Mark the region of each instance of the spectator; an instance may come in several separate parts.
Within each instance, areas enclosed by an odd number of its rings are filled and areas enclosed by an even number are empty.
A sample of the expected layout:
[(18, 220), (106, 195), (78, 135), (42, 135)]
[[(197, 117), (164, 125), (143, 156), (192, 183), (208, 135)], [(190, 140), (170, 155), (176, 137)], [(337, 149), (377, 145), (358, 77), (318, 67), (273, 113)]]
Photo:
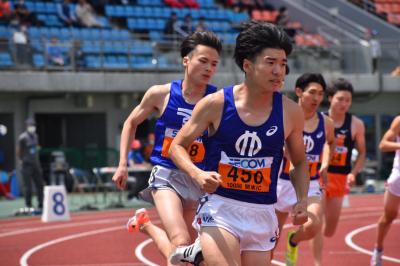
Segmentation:
[(26, 26), (21, 24), (18, 30), (13, 32), (13, 40), (16, 50), (16, 61), (20, 64), (31, 63), (30, 56), (31, 52), (31, 48), (28, 44), (28, 36), (26, 32)]
[(172, 8), (184, 8), (184, 4), (179, 1), (175, 0), (163, 0), (163, 3), (166, 5), (170, 6)]
[(93, 9), (91, 5), (84, 0), (79, 0), (79, 4), (76, 7), (76, 16), (77, 16), (80, 23), (85, 27), (90, 27), (88, 28), (95, 27), (104, 27), (103, 23), (95, 19), (94, 15), (93, 14)]
[(74, 54), (75, 66), (78, 71), (80, 71), (84, 68), (86, 67), (84, 59), (84, 57), (82, 49), (82, 41), (78, 39), (76, 39), (74, 43)]
[(231, 17), (230, 18), (232, 26), (232, 27), (239, 28), (243, 23), (248, 21), (249, 17), (247, 12), (242, 12), (241, 13), (240, 8), (238, 5), (233, 8), (233, 13)]
[(207, 28), (205, 24), (205, 19), (204, 17), (200, 17), (199, 20), (199, 22), (197, 26), (196, 27), (196, 31), (208, 30), (207, 29)]
[(171, 35), (173, 35), (175, 31), (174, 30), (174, 26), (177, 20), (177, 13), (173, 12), (172, 12), (170, 17), (166, 24), (166, 26), (164, 30), (164, 34), (170, 36), (165, 36), (164, 38), (168, 39), (172, 39)]
[(154, 147), (155, 136), (154, 133), (149, 133), (147, 137), (148, 142), (143, 151), (143, 155), (145, 160), (148, 161), (150, 161), (150, 157), (153, 149)]
[(66, 26), (72, 27), (72, 26), (76, 27), (80, 27), (82, 26), (76, 18), (72, 10), (69, 5), (69, 0), (63, 0), (63, 2), (57, 4), (57, 12), (59, 17)]
[(36, 133), (36, 121), (31, 118), (25, 121), (26, 129), (19, 137), (18, 142), (17, 154), (20, 160), (22, 167), (22, 171), (24, 183), (24, 192), (26, 207), (32, 207), (32, 201), (31, 203), (32, 193), (32, 179), (35, 183), (38, 200), (38, 207), (39, 209), (43, 208), (43, 182), (41, 165), (40, 165), (38, 153), (39, 148), (38, 137)]
[(283, 7), (280, 7), (278, 16), (277, 17), (275, 23), (277, 25), (286, 26), (290, 20), (289, 16), (289, 12), (285, 6), (281, 6)]
[(190, 14), (187, 14), (185, 17), (184, 21), (181, 27), (182, 30), (188, 33), (194, 32), (195, 28), (192, 23), (192, 19)]
[(378, 40), (377, 31), (375, 30), (374, 29), (371, 33), (371, 38), (369, 41), (370, 46), (371, 50), (372, 62), (372, 72), (373, 74), (377, 72), (378, 70), (378, 60), (381, 56), (382, 54), (381, 50), (380, 41)]
[[(151, 164), (145, 161), (141, 153), (140, 154), (141, 142), (138, 140), (134, 140), (132, 144), (131, 149), (128, 156), (128, 167), (133, 167), (137, 166), (146, 167), (151, 167)], [(128, 195), (128, 199), (132, 202), (138, 201), (139, 197), (139, 192), (146, 188), (148, 184), (147, 183), (148, 178), (146, 173), (136, 172), (138, 173), (134, 173), (135, 179), (136, 179), (136, 183), (132, 185), (130, 191)]]
[(14, 200), (14, 198), (11, 192), (10, 187), (9, 175), (7, 172), (3, 171), (0, 170), (0, 195), (1, 195), (7, 198), (6, 199), (10, 200)]
[(19, 19), (20, 23), (21, 24), (25, 24), (26, 26), (33, 25), (37, 26), (37, 22), (36, 13), (30, 11), (25, 4), (25, 1), (23, 0), (19, 0), (17, 4), (15, 4), (14, 9)]
[(182, 0), (182, 1), (184, 5), (185, 6), (189, 8), (200, 9), (200, 7), (199, 3), (193, 0)]
[(6, 0), (0, 0), (0, 21), (4, 21), (6, 25), (7, 24), (16, 17), (16, 13), (13, 11), (11, 11), (11, 7), (9, 2)]
[(56, 66), (62, 66), (64, 65), (64, 61), (62, 55), (61, 49), (60, 48), (57, 44), (57, 37), (53, 36), (51, 39), (51, 45), (50, 43), (47, 47), (47, 53), (48, 61), (49, 65)]

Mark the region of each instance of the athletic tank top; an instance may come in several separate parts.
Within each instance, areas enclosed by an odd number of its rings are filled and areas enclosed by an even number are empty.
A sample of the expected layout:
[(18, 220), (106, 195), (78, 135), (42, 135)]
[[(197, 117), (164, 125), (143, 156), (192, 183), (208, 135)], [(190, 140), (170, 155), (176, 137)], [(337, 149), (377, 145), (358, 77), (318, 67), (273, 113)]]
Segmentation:
[(235, 105), (233, 94), (233, 86), (224, 88), (224, 106), (220, 124), (215, 134), (204, 139), (204, 144), (206, 148), (206, 160), (205, 171), (214, 171), (219, 173), (222, 177), (223, 182), (217, 189), (215, 194), (240, 201), (259, 204), (272, 204), (277, 202), (276, 191), (277, 178), (283, 154), (284, 138), (282, 96), (279, 92), (274, 92), (273, 97), (273, 107), (270, 115), (267, 121), (263, 124), (259, 126), (248, 126), (240, 118)]
[[(393, 163), (393, 168), (398, 170), (400, 173), (400, 149), (398, 149), (395, 151), (395, 155)], [(397, 136), (396, 140), (399, 144), (400, 142), (400, 137), (398, 137)]]
[[(350, 113), (345, 113), (345, 119), (343, 125), (339, 128), (335, 128), (335, 132), (336, 144), (335, 152), (328, 168), (328, 172), (333, 173), (344, 174), (346, 175), (350, 173), (352, 168), (351, 163), (351, 158), (352, 150), (354, 146), (354, 140), (352, 140), (351, 126), (352, 116)], [(329, 116), (329, 112), (326, 111), (323, 113)]]
[[(320, 178), (319, 171), (321, 165), (320, 163), (324, 146), (326, 139), (325, 132), (324, 119), (322, 114), (318, 112), (319, 123), (315, 131), (311, 133), (306, 133), (308, 132), (303, 131), (303, 138), (305, 145), (306, 150), (305, 152), (307, 159), (309, 168), (310, 180), (316, 180)], [(290, 163), (285, 157), (283, 161), (282, 172), (280, 178), (290, 181), (289, 174)]]
[[(155, 141), (153, 150), (151, 154), (150, 159), (153, 164), (173, 168), (177, 168), (171, 159), (168, 153), (171, 143), (181, 128), (190, 118), (195, 105), (188, 104), (184, 99), (182, 95), (181, 86), (182, 80), (171, 81), (170, 95), (168, 103), (162, 115), (157, 121), (155, 128)], [(204, 167), (204, 159), (205, 151), (202, 139), (203, 135), (192, 144), (188, 150), (191, 159), (194, 164), (201, 169)], [(216, 92), (217, 88), (208, 84), (204, 96)]]

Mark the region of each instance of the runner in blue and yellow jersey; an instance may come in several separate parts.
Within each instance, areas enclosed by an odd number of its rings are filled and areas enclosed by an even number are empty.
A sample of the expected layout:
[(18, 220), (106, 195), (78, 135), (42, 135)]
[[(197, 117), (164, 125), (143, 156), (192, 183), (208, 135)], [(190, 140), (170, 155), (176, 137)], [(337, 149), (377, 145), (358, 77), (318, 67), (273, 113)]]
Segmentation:
[[(191, 226), (199, 202), (204, 193), (197, 184), (188, 176), (180, 171), (171, 160), (168, 152), (170, 144), (183, 125), (187, 123), (197, 102), (210, 94), (216, 92), (216, 88), (208, 84), (217, 69), (219, 55), (222, 49), (220, 37), (209, 31), (198, 31), (191, 34), (183, 40), (180, 46), (180, 50), (185, 70), (185, 79), (173, 81), (169, 84), (152, 86), (145, 94), (141, 102), (133, 111), (125, 122), (121, 136), (120, 160), (118, 169), (113, 178), (118, 188), (124, 189), (128, 177), (127, 164), (127, 159), (130, 146), (134, 139), (137, 126), (153, 112), (157, 110), (158, 118), (155, 131), (155, 143), (151, 158), (152, 163), (155, 164), (149, 180), (149, 188), (141, 192), (141, 198), (155, 205), (164, 227), (165, 231), (149, 222), (146, 209), (137, 210), (135, 216), (130, 219), (127, 226), (130, 232), (140, 231), (151, 237), (169, 264), (169, 255), (180, 245), (188, 245), (197, 238), (197, 232)], [(187, 151), (191, 154), (190, 160), (199, 168), (203, 168), (204, 158), (204, 148), (202, 142), (203, 133), (190, 144)]]
[[(304, 126), (304, 119), (300, 107), (278, 92), (285, 75), (286, 56), (292, 52), (292, 42), (285, 32), (272, 24), (259, 21), (252, 21), (244, 25), (244, 29), (237, 37), (234, 56), (234, 60), (241, 70), (245, 72), (245, 79), (244, 83), (226, 88), (201, 100), (194, 109), (191, 119), (180, 131), (171, 145), (170, 154), (176, 165), (185, 173), (191, 176), (207, 194), (203, 198), (200, 204), (193, 224), (200, 233), (202, 251), (206, 265), (270, 265), (270, 250), (274, 247), (276, 239), (279, 235), (278, 224), (273, 204), (276, 202), (276, 185), (285, 141), (291, 162), (294, 166), (293, 170), (295, 178), (291, 179), (298, 199), (294, 212), (293, 224), (298, 225), (307, 222), (307, 193), (309, 185), (308, 165), (305, 155), (302, 133)], [(204, 171), (194, 165), (187, 151), (191, 144), (208, 128), (208, 136), (205, 140), (206, 160)]]
[[(326, 85), (325, 81), (322, 75), (318, 73), (305, 73), (297, 79), (295, 89), (299, 104), (302, 108), (305, 119), (305, 126), (303, 132), (303, 137), (309, 169), (310, 179), (310, 185), (308, 193), (308, 205), (307, 209), (309, 216), (308, 222), (300, 226), (297, 231), (292, 230), (288, 232), (287, 249), (285, 260), (287, 265), (295, 265), (298, 257), (298, 245), (301, 241), (312, 240), (322, 228), (322, 215), (321, 190), (319, 179), (322, 177), (323, 186), (326, 187), (328, 181), (327, 170), (335, 148), (334, 128), (333, 121), (328, 117), (318, 112), (317, 109), (322, 101)], [(279, 224), (279, 229), (282, 230), (283, 226), (287, 219), (289, 213), (293, 212), (293, 207), (297, 201), (289, 176), (290, 163), (286, 156), (282, 165), (282, 172), (278, 180), (277, 190), (278, 200), (275, 206)], [(321, 255), (318, 247), (314, 247), (310, 241), (313, 252), (314, 262), (315, 265), (321, 265)]]

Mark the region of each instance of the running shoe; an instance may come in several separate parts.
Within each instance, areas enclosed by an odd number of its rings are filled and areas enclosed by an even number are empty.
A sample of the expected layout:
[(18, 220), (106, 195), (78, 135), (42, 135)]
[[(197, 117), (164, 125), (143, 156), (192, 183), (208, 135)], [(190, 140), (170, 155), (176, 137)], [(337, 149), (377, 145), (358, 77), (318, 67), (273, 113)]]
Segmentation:
[(378, 251), (375, 246), (374, 250), (372, 258), (371, 256), (370, 266), (381, 266), (382, 264), (382, 259), (383, 251)]
[(127, 225), (127, 229), (130, 233), (134, 233), (140, 230), (141, 225), (143, 225), (149, 222), (149, 217), (147, 212), (145, 208), (141, 208), (143, 209), (138, 209), (133, 217), (128, 220)]
[(170, 258), (170, 263), (176, 265), (176, 264), (180, 264), (182, 262), (188, 262), (195, 265), (196, 260), (196, 256), (198, 260), (199, 259), (200, 255), (202, 259), (201, 249), (201, 245), (200, 238), (197, 238), (194, 243), (194, 244), (190, 245), (186, 245), (180, 246), (173, 252)]
[(298, 246), (294, 247), (293, 248), (290, 244), (290, 240), (292, 236), (295, 232), (294, 230), (290, 230), (287, 235), (287, 249), (285, 257), (285, 261), (287, 266), (295, 266), (298, 258)]

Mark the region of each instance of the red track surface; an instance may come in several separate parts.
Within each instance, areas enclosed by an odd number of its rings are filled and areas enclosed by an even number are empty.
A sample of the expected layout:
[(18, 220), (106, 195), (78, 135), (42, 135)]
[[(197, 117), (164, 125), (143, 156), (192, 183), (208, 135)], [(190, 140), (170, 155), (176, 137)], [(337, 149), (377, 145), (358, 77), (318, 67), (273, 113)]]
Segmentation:
[[(139, 265), (148, 265), (142, 261), (146, 259), (156, 265), (166, 265), (165, 259), (162, 257), (153, 243), (143, 243), (150, 238), (140, 233), (132, 235), (127, 232), (125, 224), (128, 218), (133, 214), (135, 210), (124, 210), (78, 214), (72, 214), (70, 222), (42, 223), (39, 218), (16, 219), (0, 221), (0, 265), (8, 266), (17, 265), (40, 265), (44, 266), (55, 265), (85, 266), (104, 265), (116, 266)], [(350, 208), (343, 209), (338, 229), (334, 237), (325, 240), (323, 259), (323, 265), (329, 266), (336, 265), (369, 265), (370, 256), (352, 248), (344, 242), (346, 235), (355, 230), (366, 226), (375, 224), (382, 212), (383, 202), (383, 195), (370, 195), (366, 196), (350, 196)], [(385, 240), (384, 256), (395, 258), (397, 262), (384, 260), (383, 265), (400, 265), (400, 219), (396, 221), (392, 226)], [(372, 251), (374, 244), (376, 228), (374, 227), (355, 234), (352, 239), (353, 243), (361, 248)], [(299, 260), (297, 265), (312, 265), (311, 253), (308, 242), (299, 244)], [(281, 234), (282, 238), (275, 253), (275, 260), (282, 263), (284, 259), (286, 233), (291, 228), (285, 228)], [(152, 222), (160, 226), (159, 218), (155, 209), (148, 209)], [(21, 264), (24, 260), (28, 264)], [(144, 249), (139, 252), (142, 245)]]

